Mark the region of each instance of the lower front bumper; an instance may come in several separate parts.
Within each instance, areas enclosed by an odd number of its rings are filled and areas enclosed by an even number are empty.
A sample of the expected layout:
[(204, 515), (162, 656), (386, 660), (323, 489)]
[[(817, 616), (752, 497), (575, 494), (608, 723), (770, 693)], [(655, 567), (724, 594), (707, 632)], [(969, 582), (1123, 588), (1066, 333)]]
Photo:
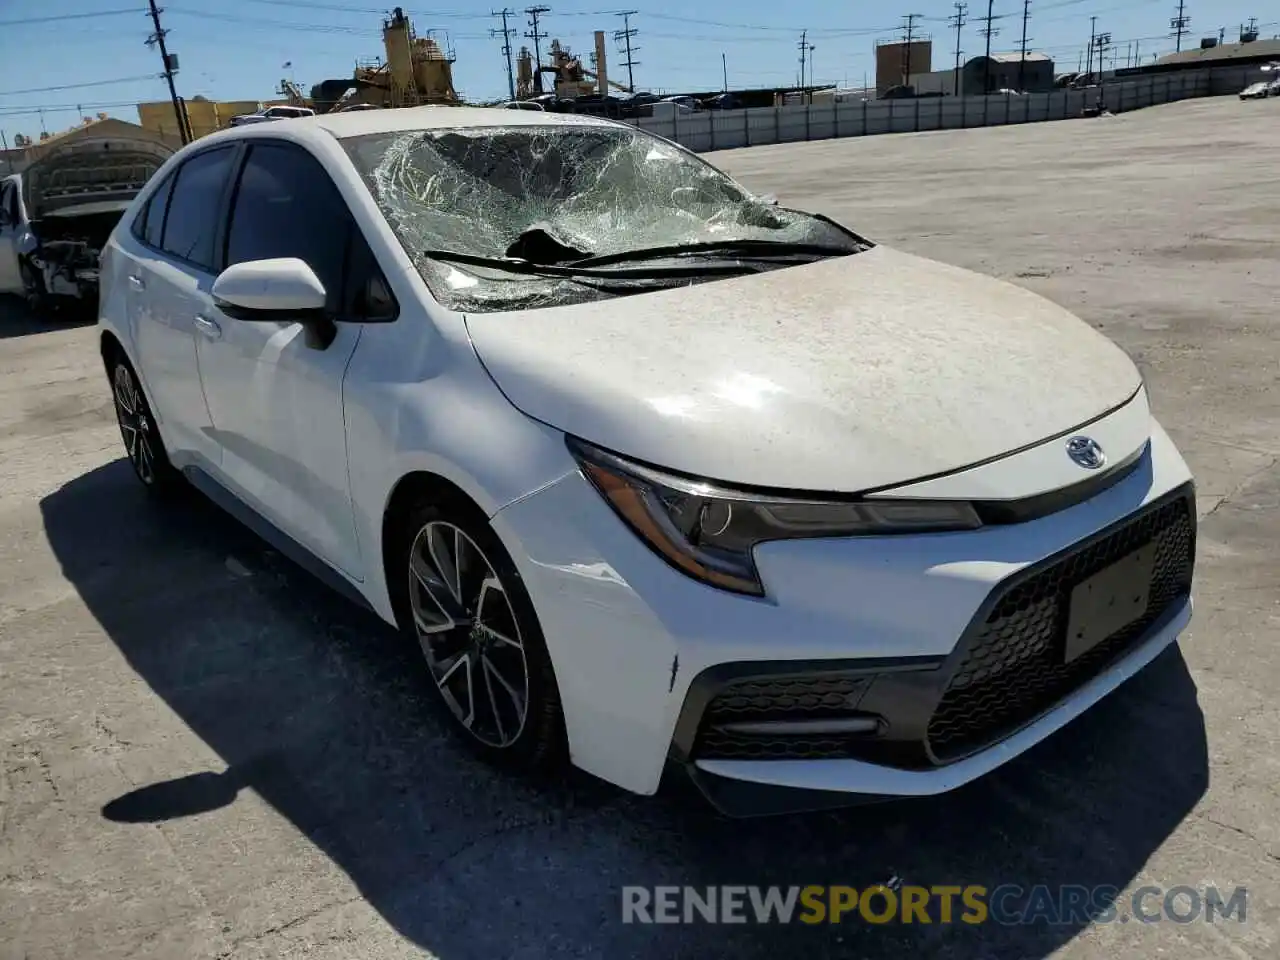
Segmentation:
[(720, 811), (732, 816), (749, 816), (841, 807), (894, 798), (931, 796), (953, 790), (999, 767), (1075, 719), (1140, 670), (1174, 642), (1190, 621), (1193, 603), (1188, 597), (1162, 617), (1131, 651), (1030, 724), (988, 748), (956, 762), (927, 769), (904, 769), (853, 759), (789, 760), (692, 760), (685, 764), (693, 781)]

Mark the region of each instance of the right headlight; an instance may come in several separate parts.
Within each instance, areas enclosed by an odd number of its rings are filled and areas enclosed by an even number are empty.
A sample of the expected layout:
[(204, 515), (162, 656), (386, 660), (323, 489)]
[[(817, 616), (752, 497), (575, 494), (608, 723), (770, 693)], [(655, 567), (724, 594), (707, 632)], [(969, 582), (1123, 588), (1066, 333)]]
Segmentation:
[(735, 490), (673, 474), (633, 462), (571, 437), (567, 443), (588, 479), (632, 530), (664, 559), (688, 575), (722, 589), (758, 596), (764, 593), (751, 553), (756, 544), (773, 540), (953, 531), (978, 528), (982, 521), (968, 502), (872, 499), (828, 501), (771, 496)]

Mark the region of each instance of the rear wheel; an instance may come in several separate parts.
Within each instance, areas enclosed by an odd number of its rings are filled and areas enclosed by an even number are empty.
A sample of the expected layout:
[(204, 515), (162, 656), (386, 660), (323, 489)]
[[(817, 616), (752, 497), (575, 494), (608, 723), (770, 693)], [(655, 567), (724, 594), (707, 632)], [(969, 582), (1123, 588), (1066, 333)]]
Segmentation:
[(170, 463), (152, 413), (134, 372), (126, 359), (118, 355), (110, 361), (110, 373), (114, 404), (126, 454), (138, 479), (150, 490), (158, 494), (167, 494), (178, 486), (181, 476)]
[(553, 669), (532, 604), (511, 558), (480, 513), (464, 504), (418, 504), (409, 511), (390, 575), (400, 626), (418, 644), (439, 697), (454, 726), (471, 749), (492, 764), (535, 772), (553, 767), (565, 756), (563, 719)]

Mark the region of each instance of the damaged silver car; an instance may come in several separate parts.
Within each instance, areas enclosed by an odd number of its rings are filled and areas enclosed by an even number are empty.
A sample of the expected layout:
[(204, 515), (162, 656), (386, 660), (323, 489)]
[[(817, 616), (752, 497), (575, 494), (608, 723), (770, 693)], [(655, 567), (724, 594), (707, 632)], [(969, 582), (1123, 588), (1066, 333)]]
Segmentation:
[(173, 151), (162, 142), (136, 137), (112, 135), (79, 138), (49, 148), (23, 172), (0, 180), (0, 292), (24, 295), (32, 311), (40, 315), (62, 305), (97, 306), (100, 252), (130, 202)]

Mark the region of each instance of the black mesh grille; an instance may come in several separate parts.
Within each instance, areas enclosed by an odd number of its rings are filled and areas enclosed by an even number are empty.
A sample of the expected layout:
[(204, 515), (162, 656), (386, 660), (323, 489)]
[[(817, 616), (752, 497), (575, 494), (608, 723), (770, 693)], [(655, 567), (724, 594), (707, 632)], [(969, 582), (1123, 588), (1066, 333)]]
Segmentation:
[(858, 738), (845, 735), (789, 735), (785, 736), (746, 734), (722, 730), (719, 726), (730, 722), (802, 720), (850, 716), (857, 701), (869, 683), (867, 677), (811, 676), (744, 680), (731, 683), (713, 698), (705, 713), (696, 752), (701, 759), (811, 759), (850, 756), (850, 745)]
[[(930, 750), (939, 763), (957, 759), (1010, 733), (1041, 715), (1132, 646), (1171, 605), (1189, 593), (1195, 550), (1194, 516), (1189, 498), (1180, 498), (1147, 511), (1106, 537), (1061, 559), (1057, 563), (1010, 588), (997, 602), (982, 627), (967, 640), (967, 649), (930, 721), (927, 734)], [(1146, 614), (1069, 663), (1062, 660), (1070, 590), (1084, 580), (1152, 540), (1157, 546)]]

